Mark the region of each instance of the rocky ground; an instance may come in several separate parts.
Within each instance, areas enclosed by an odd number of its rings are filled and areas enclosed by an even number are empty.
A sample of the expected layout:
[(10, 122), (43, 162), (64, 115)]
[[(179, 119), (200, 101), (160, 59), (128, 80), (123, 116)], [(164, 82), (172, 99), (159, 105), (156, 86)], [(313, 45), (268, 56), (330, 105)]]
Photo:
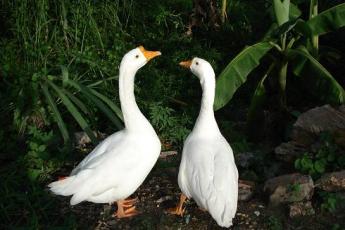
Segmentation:
[[(193, 201), (188, 201), (186, 205), (186, 211), (184, 217), (174, 216), (166, 213), (167, 208), (174, 207), (178, 200), (179, 194), (179, 190), (175, 176), (176, 168), (157, 168), (150, 174), (148, 178), (133, 196), (140, 198), (136, 208), (142, 213), (139, 215), (131, 218), (121, 219), (117, 219), (111, 216), (116, 210), (116, 205), (108, 205), (94, 204), (85, 202), (74, 207), (69, 206), (69, 199), (65, 197), (56, 197), (60, 202), (61, 207), (59, 215), (63, 215), (71, 210), (77, 218), (77, 228), (84, 229), (192, 229), (221, 229), (207, 212), (201, 211)], [(291, 219), (288, 206), (270, 207), (267, 200), (264, 195), (260, 193), (259, 188), (248, 201), (240, 201), (234, 224), (230, 229), (246, 230), (249, 229), (271, 229), (275, 230), (284, 229), (309, 229), (313, 230), (320, 229), (344, 229), (345, 223), (345, 212), (339, 212), (334, 214), (323, 212), (318, 208), (313, 209), (315, 212), (304, 214), (298, 214)]]
[[(230, 229), (269, 229), (274, 230), (305, 229), (316, 230), (320, 229), (339, 230), (345, 229), (345, 171), (340, 161), (344, 159), (345, 127), (345, 106), (336, 109), (327, 105), (312, 109), (299, 116), (292, 129), (290, 141), (282, 144), (269, 153), (272, 157), (266, 158), (257, 158), (260, 154), (248, 152), (237, 153), (235, 157), (240, 174), (238, 210), (233, 225)], [(179, 160), (179, 155), (175, 152), (163, 152), (154, 169), (132, 197), (136, 197), (140, 200), (136, 205), (141, 214), (132, 218), (118, 219), (111, 216), (116, 210), (116, 206), (87, 203), (83, 203), (74, 207), (69, 206), (69, 198), (63, 197), (53, 197), (60, 200), (60, 211), (57, 215), (62, 216), (71, 211), (76, 218), (77, 228), (86, 229), (221, 229), (207, 212), (201, 211), (192, 200), (187, 202), (185, 215), (181, 217), (168, 214), (166, 210), (176, 205), (180, 192), (177, 183), (177, 175)], [(320, 137), (323, 132), (328, 132), (332, 137), (335, 143), (331, 145), (327, 142), (320, 142)], [(240, 178), (250, 171), (256, 168), (256, 180), (248, 181)], [(305, 173), (297, 173), (296, 167), (301, 169)], [(69, 169), (59, 175), (68, 175)], [(300, 159), (299, 165), (296, 166), (296, 159)], [(308, 152), (308, 157), (304, 154)]]

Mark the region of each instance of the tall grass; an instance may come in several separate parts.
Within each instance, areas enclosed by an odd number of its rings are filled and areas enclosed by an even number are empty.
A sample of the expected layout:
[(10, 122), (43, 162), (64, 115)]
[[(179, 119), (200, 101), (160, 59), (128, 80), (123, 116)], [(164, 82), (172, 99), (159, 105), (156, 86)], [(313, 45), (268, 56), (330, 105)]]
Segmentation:
[[(67, 146), (71, 143), (71, 132), (84, 129), (94, 142), (98, 141), (91, 130), (103, 128), (99, 126), (105, 123), (105, 127), (113, 131), (121, 127), (121, 112), (118, 106), (117, 80), (118, 64), (123, 54), (133, 43), (125, 31), (133, 12), (133, 1), (111, 0), (113, 1), (75, 0), (70, 1), (64, 0), (0, 0), (0, 16), (3, 33), (0, 39), (0, 128), (1, 169), (0, 174), (0, 191), (3, 195), (0, 201), (0, 228), (19, 227), (26, 229), (37, 229), (49, 226), (59, 226), (64, 229), (75, 229), (74, 215), (70, 212), (62, 214), (57, 200), (53, 200), (44, 189), (48, 179), (52, 181), (51, 174), (60, 168), (65, 159), (64, 152), (59, 148), (61, 142), (55, 131), (52, 142), (42, 141), (43, 146), (54, 146), (42, 154), (38, 151), (30, 151), (33, 141), (27, 127), (38, 127), (38, 130), (59, 130)], [(26, 141), (17, 136), (18, 131), (25, 134)], [(33, 179), (32, 175), (41, 177), (45, 175), (43, 180)]]
[[(117, 96), (115, 82), (110, 80), (116, 79), (118, 68), (116, 64), (120, 62), (120, 58), (127, 48), (132, 45), (130, 41), (123, 42), (126, 33), (124, 32), (132, 13), (133, 1), (93, 1), (89, 0), (85, 1), (20, 0), (12, 1), (2, 0), (3, 9), (8, 9), (2, 13), (8, 17), (6, 36), (1, 38), (0, 45), (1, 52), (7, 57), (0, 60), (1, 65), (5, 67), (3, 73), (12, 93), (18, 96), (8, 103), (13, 105), (14, 123), (19, 131), (24, 131), (27, 124), (33, 121), (42, 125), (57, 124), (65, 140), (68, 140), (66, 124), (64, 120), (73, 117), (80, 126), (92, 136), (91, 128), (96, 125), (97, 111), (103, 111), (108, 118), (115, 117), (122, 118), (118, 108), (112, 101), (118, 101)], [(119, 128), (122, 126), (119, 120), (109, 119), (114, 121), (115, 126)], [(92, 89), (95, 95), (85, 93), (87, 89)], [(82, 88), (73, 86), (70, 82), (76, 82)], [(102, 95), (96, 91), (101, 86)], [(91, 102), (97, 106), (88, 106)], [(73, 116), (66, 116), (68, 113)]]

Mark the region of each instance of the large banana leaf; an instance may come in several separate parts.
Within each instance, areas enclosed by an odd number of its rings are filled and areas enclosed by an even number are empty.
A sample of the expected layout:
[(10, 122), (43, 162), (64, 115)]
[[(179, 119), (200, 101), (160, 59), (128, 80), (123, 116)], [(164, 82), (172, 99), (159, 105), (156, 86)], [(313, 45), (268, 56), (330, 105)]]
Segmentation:
[(264, 103), (266, 99), (266, 90), (264, 84), (265, 79), (266, 81), (267, 76), (269, 76), (275, 66), (275, 63), (272, 63), (265, 74), (259, 82), (254, 93), (252, 97), (250, 106), (248, 111), (247, 118), (248, 121), (253, 121), (256, 116), (256, 115), (261, 108)]
[(71, 114), (80, 126), (86, 133), (89, 137), (93, 143), (97, 143), (97, 139), (93, 133), (88, 123), (80, 113), (73, 103), (70, 100), (57, 85), (55, 85), (52, 81), (48, 80), (48, 84), (55, 90), (57, 94), (60, 98), (62, 102), (66, 107), (67, 109)]
[(273, 0), (274, 10), (276, 18), (277, 21), (279, 26), (289, 21), (289, 20), (290, 0)]
[(321, 35), (337, 29), (341, 27), (345, 26), (345, 3), (343, 3), (324, 11), (311, 19), (307, 21), (308, 26), (311, 28), (313, 35)]
[(222, 72), (219, 77), (216, 84), (216, 92), (214, 105), (214, 109), (217, 110), (225, 106), (229, 102), (236, 91), (247, 79), (248, 74), (255, 68), (259, 65), (261, 59), (273, 46), (268, 42), (261, 42), (248, 47), (247, 47), (238, 54), (226, 67)]
[(292, 49), (288, 51), (288, 56), (293, 59), (300, 56), (308, 60), (308, 64), (304, 66), (303, 71), (296, 71), (293, 73), (297, 74), (305, 80), (311, 90), (312, 94), (319, 97), (322, 101), (326, 103), (337, 104), (343, 104), (345, 101), (345, 92), (343, 88), (323, 66), (309, 53), (305, 47), (301, 47), (296, 49)]
[(299, 10), (298, 6), (292, 3), (290, 3), (289, 15), (289, 19), (292, 20), (294, 20), (300, 17), (302, 13), (300, 9)]

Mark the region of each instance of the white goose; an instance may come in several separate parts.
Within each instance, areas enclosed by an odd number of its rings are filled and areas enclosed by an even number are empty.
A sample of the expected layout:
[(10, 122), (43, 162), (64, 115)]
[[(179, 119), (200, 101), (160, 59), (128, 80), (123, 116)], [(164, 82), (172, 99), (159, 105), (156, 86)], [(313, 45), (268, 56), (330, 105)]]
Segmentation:
[(213, 107), (215, 92), (215, 76), (212, 66), (206, 61), (199, 58), (195, 58), (191, 61), (180, 62), (180, 65), (190, 69), (200, 80), (203, 91), (200, 113), (193, 129), (185, 141), (182, 156), (178, 177), (178, 183), (182, 192), (179, 203), (176, 208), (171, 209), (170, 212), (182, 216), (184, 212), (183, 205), (186, 198), (193, 198), (200, 208), (207, 210), (220, 226), (224, 227), (228, 227), (232, 225), (232, 220), (235, 216), (237, 208), (238, 188), (238, 173), (231, 147), (221, 133), (216, 122), (214, 115)]
[(142, 46), (128, 52), (123, 58), (120, 65), (119, 76), (119, 91), (122, 111), (125, 125), (125, 129), (115, 133), (104, 140), (87, 156), (80, 163), (71, 173), (69, 177), (49, 184), (50, 190), (54, 193), (59, 195), (68, 196), (73, 195), (70, 201), (71, 205), (75, 205), (83, 201), (88, 201), (96, 203), (108, 203), (117, 202), (118, 209), (115, 215), (119, 218), (132, 216), (137, 214), (134, 204), (137, 199), (126, 200), (142, 183), (153, 167), (158, 158), (161, 147), (160, 141), (151, 125), (141, 112), (136, 103), (134, 93), (134, 81), (136, 72), (142, 67), (151, 59), (162, 54), (157, 51), (147, 51)]

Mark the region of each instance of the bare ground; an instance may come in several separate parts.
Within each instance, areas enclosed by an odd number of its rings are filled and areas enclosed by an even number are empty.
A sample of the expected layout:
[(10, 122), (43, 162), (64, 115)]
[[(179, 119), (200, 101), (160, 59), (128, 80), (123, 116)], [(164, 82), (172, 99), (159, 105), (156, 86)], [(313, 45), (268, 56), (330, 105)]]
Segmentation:
[[(53, 197), (60, 200), (61, 210), (60, 216), (72, 211), (76, 217), (77, 229), (173, 229), (195, 229), (199, 230), (208, 229), (221, 229), (207, 212), (201, 211), (193, 201), (188, 201), (186, 205), (186, 211), (183, 217), (175, 216), (166, 213), (167, 208), (174, 207), (178, 201), (179, 193), (176, 177), (176, 167), (161, 168), (156, 167), (132, 197), (138, 197), (137, 210), (140, 211), (140, 215), (134, 217), (122, 219), (117, 219), (111, 216), (116, 210), (116, 205), (100, 204), (94, 204), (85, 202), (74, 207), (69, 206), (69, 198), (65, 197)], [(234, 221), (234, 225), (229, 229), (239, 230), (256, 229), (271, 229), (275, 230), (284, 229), (332, 229), (336, 230), (345, 229), (345, 216), (344, 212), (336, 214), (323, 213), (316, 208), (316, 215), (291, 219), (288, 217), (287, 210), (281, 209), (269, 209), (259, 192), (249, 202), (239, 202), (236, 217)]]

